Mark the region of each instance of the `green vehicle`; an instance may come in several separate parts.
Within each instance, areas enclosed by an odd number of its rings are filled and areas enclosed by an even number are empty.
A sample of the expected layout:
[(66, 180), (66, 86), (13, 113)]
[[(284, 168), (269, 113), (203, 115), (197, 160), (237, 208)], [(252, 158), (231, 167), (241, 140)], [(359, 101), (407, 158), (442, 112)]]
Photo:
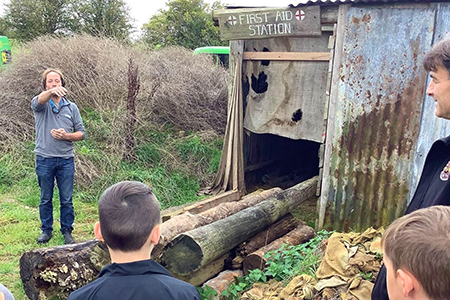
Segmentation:
[(4, 68), (4, 65), (10, 62), (11, 62), (11, 46), (9, 41), (7, 37), (5, 36), (0, 36), (0, 42), (1, 60), (0, 69)]
[(219, 65), (219, 63), (223, 66), (227, 68), (228, 68), (229, 64), (229, 56), (230, 48), (225, 46), (209, 46), (207, 47), (203, 47), (197, 48), (194, 50), (194, 54), (198, 54), (203, 53), (210, 54), (214, 59), (217, 65)]

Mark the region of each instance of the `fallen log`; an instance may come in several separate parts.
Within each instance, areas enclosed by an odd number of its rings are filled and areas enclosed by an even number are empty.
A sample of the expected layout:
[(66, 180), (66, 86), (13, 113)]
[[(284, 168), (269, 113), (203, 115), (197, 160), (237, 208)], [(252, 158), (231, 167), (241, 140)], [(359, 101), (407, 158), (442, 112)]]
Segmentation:
[(243, 266), (244, 274), (248, 274), (250, 270), (257, 269), (264, 269), (267, 262), (265, 255), (267, 252), (279, 249), (282, 245), (286, 244), (291, 245), (297, 245), (308, 241), (315, 235), (314, 229), (302, 223), (298, 227), (291, 231), (286, 234), (280, 238), (250, 254), (245, 257), (243, 262)]
[(172, 272), (172, 275), (177, 278), (186, 282), (190, 283), (195, 286), (198, 286), (202, 284), (206, 281), (212, 278), (218, 274), (224, 269), (225, 261), (229, 256), (230, 258), (231, 253), (226, 253), (225, 255), (221, 256), (207, 265), (193, 273), (186, 275), (182, 275)]
[(66, 298), (73, 291), (85, 285), (95, 279), (102, 268), (106, 265), (110, 263), (109, 253), (105, 244), (97, 240), (91, 240), (89, 241), (75, 244), (31, 250), (23, 254), (20, 260), (20, 274), (26, 295), (32, 300), (43, 299), (49, 299), (57, 297)]
[(243, 274), (244, 275), (242, 270), (227, 270), (220, 273), (215, 277), (207, 281), (203, 284), (203, 287), (208, 286), (213, 289), (218, 293), (218, 295), (215, 299), (219, 299), (220, 294), (233, 282), (235, 281), (236, 277), (243, 277)]
[(152, 252), (152, 258), (161, 263), (161, 257), (163, 249), (174, 237), (181, 233), (206, 225), (229, 216), (263, 201), (284, 191), (279, 188), (275, 188), (264, 191), (250, 194), (244, 197), (239, 201), (237, 201), (222, 203), (215, 207), (195, 215), (188, 212), (173, 217), (167, 221), (161, 224), (161, 236), (158, 245), (155, 246)]
[(181, 206), (171, 207), (162, 211), (161, 212), (161, 217), (163, 222), (165, 222), (174, 216), (179, 215), (185, 212), (189, 212), (193, 214), (197, 214), (201, 212), (205, 211), (218, 205), (222, 203), (230, 202), (240, 200), (241, 196), (238, 191), (228, 191), (223, 193), (201, 200), (195, 202), (182, 205)]
[(169, 270), (175, 273), (183, 275), (187, 275), (198, 270), (216, 258), (226, 253), (238, 245), (273, 223), (286, 214), (292, 209), (315, 195), (318, 178), (317, 176), (290, 188), (252, 207), (250, 207), (226, 218), (181, 234), (179, 235), (168, 244), (163, 253), (162, 260)]
[(260, 232), (253, 237), (249, 240), (237, 246), (235, 251), (237, 256), (244, 257), (266, 245), (289, 232), (298, 226), (300, 222), (294, 218), (291, 214), (287, 214), (287, 215), (271, 225), (266, 229)]

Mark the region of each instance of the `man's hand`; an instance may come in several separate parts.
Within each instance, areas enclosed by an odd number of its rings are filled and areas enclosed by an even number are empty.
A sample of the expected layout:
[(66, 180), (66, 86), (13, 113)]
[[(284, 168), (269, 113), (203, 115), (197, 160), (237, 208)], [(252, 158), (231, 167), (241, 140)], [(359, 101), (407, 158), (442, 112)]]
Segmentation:
[(66, 131), (62, 128), (58, 129), (53, 129), (51, 130), (51, 134), (55, 139), (60, 140), (68, 140)]
[(61, 86), (59, 86), (49, 89), (50, 93), (51, 91), (52, 96), (54, 95), (60, 97), (62, 97), (66, 95), (67, 93), (67, 89)]
[(65, 96), (67, 93), (67, 89), (61, 86), (58, 86), (44, 91), (39, 94), (38, 99), (38, 103), (42, 105), (44, 105), (54, 96), (59, 98)]
[(64, 140), (74, 142), (78, 141), (83, 140), (84, 137), (83, 132), (79, 131), (71, 133), (68, 133), (62, 128), (58, 129), (53, 129), (51, 130), (51, 134), (55, 139), (60, 140)]

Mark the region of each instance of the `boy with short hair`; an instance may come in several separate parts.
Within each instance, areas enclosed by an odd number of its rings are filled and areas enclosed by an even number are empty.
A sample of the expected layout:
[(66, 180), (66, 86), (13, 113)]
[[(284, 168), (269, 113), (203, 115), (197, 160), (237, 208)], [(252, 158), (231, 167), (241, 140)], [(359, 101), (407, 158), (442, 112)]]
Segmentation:
[(149, 187), (143, 183), (131, 181), (123, 181), (112, 186), (103, 193), (99, 201), (99, 220), (94, 227), (95, 236), (107, 244), (111, 257), (112, 263), (103, 268), (96, 280), (72, 293), (68, 299), (72, 300), (79, 299), (169, 299), (179, 300), (196, 299), (200, 300), (200, 295), (194, 286), (171, 276), (169, 272), (150, 257), (153, 247), (158, 243), (160, 235), (160, 210), (159, 203)]
[(390, 300), (410, 299), (415, 300), (445, 300), (450, 299), (450, 206), (434, 206), (415, 211), (394, 221), (385, 232), (381, 240), (384, 256), (384, 264), (387, 270), (387, 289)]

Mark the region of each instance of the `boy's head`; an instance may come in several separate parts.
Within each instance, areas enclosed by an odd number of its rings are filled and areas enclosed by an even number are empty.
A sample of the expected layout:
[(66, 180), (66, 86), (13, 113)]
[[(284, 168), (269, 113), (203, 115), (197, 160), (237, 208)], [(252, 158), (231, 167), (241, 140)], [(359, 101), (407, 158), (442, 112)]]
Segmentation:
[(99, 219), (100, 225), (96, 224), (96, 235), (99, 239), (103, 239), (110, 249), (125, 252), (135, 251), (139, 250), (150, 240), (151, 244), (157, 244), (159, 237), (160, 209), (159, 203), (149, 187), (143, 183), (132, 181), (122, 181), (108, 188), (101, 196), (99, 202)]
[(427, 299), (438, 300), (450, 299), (450, 207), (444, 206), (434, 206), (416, 211), (396, 220), (388, 227), (383, 236), (381, 243), (384, 255), (384, 261), (387, 271), (387, 284), (388, 292), (390, 300), (409, 299)]

